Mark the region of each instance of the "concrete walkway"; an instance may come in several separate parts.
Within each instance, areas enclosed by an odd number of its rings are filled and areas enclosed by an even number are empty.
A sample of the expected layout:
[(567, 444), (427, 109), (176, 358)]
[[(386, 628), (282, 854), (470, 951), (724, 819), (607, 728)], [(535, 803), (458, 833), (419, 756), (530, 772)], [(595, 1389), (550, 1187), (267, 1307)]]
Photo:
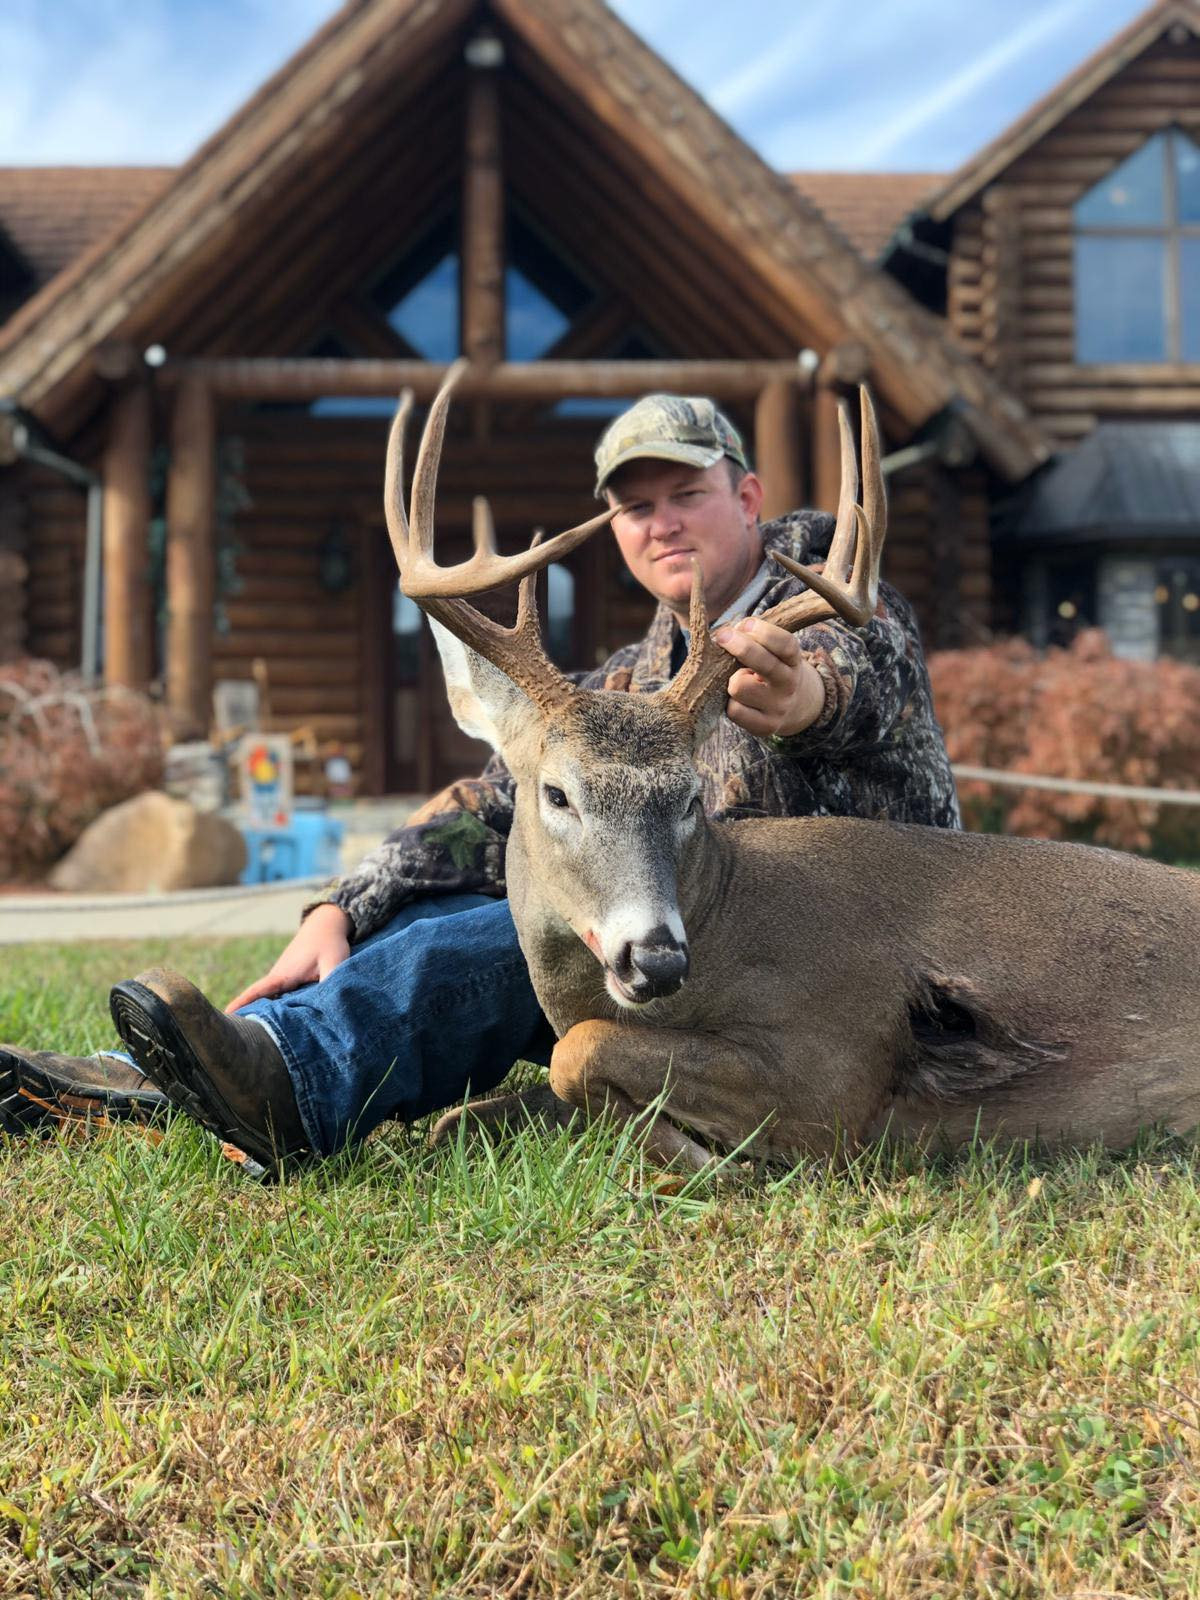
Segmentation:
[(259, 934), (291, 935), (298, 927), (302, 909), (329, 880), (325, 876), (273, 884), (186, 891), (149, 896), (121, 895), (18, 895), (0, 897), (0, 944), (51, 942), (111, 941), (166, 936), (201, 936), (222, 937)]

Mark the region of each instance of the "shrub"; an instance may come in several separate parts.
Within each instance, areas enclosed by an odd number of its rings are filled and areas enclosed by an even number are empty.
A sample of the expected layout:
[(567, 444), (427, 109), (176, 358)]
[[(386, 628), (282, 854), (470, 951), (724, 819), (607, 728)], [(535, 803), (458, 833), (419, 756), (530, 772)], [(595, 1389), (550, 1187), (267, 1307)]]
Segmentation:
[[(983, 648), (933, 653), (929, 662), (935, 702), (952, 761), (1028, 773), (1133, 786), (1190, 789), (1200, 787), (1200, 667), (1168, 659), (1145, 662), (1117, 659), (1100, 629), (1082, 631), (1069, 648), (1039, 652), (1023, 640), (1006, 640)], [(1026, 835), (1079, 840), (1173, 856), (1200, 857), (1200, 809), (1148, 802), (1001, 787), (963, 780), (958, 786), (966, 825)]]
[(162, 781), (163, 748), (158, 711), (146, 697), (123, 688), (90, 689), (75, 675), (62, 675), (50, 662), (27, 658), (0, 667), (0, 881), (36, 879), (73, 844), (85, 827), (105, 809)]

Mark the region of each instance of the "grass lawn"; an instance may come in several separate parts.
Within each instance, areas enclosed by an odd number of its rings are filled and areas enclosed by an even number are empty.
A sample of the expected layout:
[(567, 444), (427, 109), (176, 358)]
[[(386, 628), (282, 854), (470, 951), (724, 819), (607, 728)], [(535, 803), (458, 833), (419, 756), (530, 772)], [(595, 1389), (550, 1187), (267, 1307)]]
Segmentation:
[[(1006, 1157), (984, 1150), (951, 1163), (880, 1157), (838, 1174), (816, 1165), (719, 1193), (701, 1186), (668, 1194), (625, 1143), (603, 1130), (427, 1152), (422, 1129), (391, 1128), (358, 1155), (274, 1188), (248, 1182), (180, 1119), (159, 1143), (129, 1129), (89, 1141), (0, 1141), (0, 1594), (595, 1596), (1200, 1596), (1200, 1211), (1194, 1155), (1177, 1143), (1150, 1143), (1129, 1156)], [(165, 953), (146, 946), (5, 949), (0, 1038), (84, 1050), (107, 1044), (106, 986)], [(277, 940), (177, 945), (172, 959), (222, 1000), (272, 957)]]

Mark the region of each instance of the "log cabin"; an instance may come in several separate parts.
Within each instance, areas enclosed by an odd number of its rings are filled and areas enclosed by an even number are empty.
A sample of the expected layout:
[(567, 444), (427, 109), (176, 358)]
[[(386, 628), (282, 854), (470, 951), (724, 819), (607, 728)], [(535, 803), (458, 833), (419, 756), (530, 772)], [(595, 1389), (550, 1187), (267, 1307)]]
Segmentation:
[[(347, 756), (360, 794), (427, 790), (479, 762), (448, 716), (430, 636), (397, 590), (380, 504), (383, 439), (401, 385), (426, 401), (456, 354), (472, 360), (443, 466), (440, 532), (450, 559), (468, 539), (470, 497), (489, 494), (504, 548), (589, 515), (591, 447), (607, 416), (651, 388), (713, 395), (743, 428), (767, 490), (766, 514), (837, 499), (837, 399), (865, 379), (881, 405), (891, 510), (886, 572), (915, 602), (929, 646), (951, 646), (1022, 626), (1041, 639), (1095, 616), (1129, 652), (1187, 648), (1192, 633), (1125, 625), (1145, 599), (1145, 560), (1188, 619), (1174, 573), (1200, 552), (1200, 517), (1184, 533), (1121, 525), (1108, 495), (1104, 529), (1070, 524), (1092, 481), (1068, 476), (1085, 451), (1159, 449), (1164, 428), (1186, 455), (1197, 381), (1190, 149), (1200, 107), (1196, 4), (1163, 0), (998, 143), (956, 175), (777, 174), (599, 0), (351, 0), (179, 169), (0, 169), (0, 659), (22, 651), (162, 695), (181, 738), (208, 729), (215, 684), (265, 676), (272, 728), (310, 730), (320, 753)], [(1113, 278), (1092, 261), (1131, 159), (1173, 173), (1172, 211), (1153, 225), (1176, 262), (1169, 338), (1158, 357), (1079, 342), (1076, 295), (1108, 292)], [(550, 648), (566, 665), (589, 665), (643, 630), (650, 603), (625, 576), (611, 541), (595, 540), (543, 580)], [(1109, 326), (1112, 307), (1084, 298), (1088, 318)]]

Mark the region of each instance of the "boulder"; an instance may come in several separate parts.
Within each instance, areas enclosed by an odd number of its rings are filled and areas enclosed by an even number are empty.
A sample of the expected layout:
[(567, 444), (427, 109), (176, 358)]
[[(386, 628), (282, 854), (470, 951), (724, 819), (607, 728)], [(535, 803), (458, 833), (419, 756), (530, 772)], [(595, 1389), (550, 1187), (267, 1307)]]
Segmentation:
[(220, 816), (201, 811), (187, 801), (152, 790), (116, 805), (93, 821), (50, 873), (47, 881), (56, 889), (72, 892), (155, 892), (236, 884), (247, 859), (244, 839), (238, 829)]

